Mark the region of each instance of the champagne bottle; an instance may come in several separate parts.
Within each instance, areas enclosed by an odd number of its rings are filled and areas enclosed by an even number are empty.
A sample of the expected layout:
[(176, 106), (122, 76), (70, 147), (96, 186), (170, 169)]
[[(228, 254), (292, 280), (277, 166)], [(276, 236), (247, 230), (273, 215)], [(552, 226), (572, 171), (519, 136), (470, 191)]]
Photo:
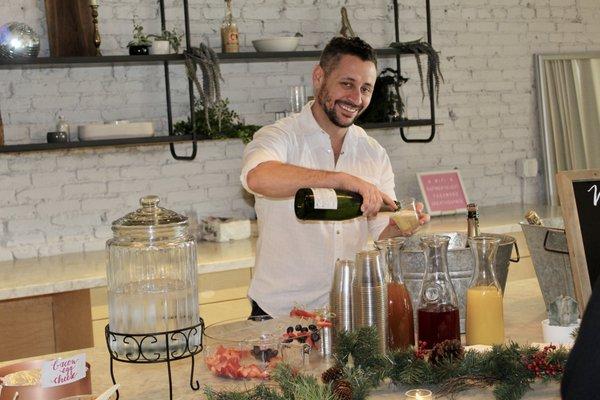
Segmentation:
[(479, 219), (478, 208), (477, 204), (473, 203), (469, 203), (467, 206), (467, 237), (471, 238), (472, 237), (479, 236)]
[(527, 212), (524, 217), (530, 225), (543, 225), (541, 220), (537, 213), (532, 209)]
[[(296, 192), (294, 206), (296, 217), (301, 220), (337, 220), (335, 221), (351, 219), (362, 215), (361, 207), (363, 200), (362, 196), (357, 193), (340, 189), (312, 188), (301, 188)], [(381, 211), (391, 211), (390, 207), (384, 206)]]

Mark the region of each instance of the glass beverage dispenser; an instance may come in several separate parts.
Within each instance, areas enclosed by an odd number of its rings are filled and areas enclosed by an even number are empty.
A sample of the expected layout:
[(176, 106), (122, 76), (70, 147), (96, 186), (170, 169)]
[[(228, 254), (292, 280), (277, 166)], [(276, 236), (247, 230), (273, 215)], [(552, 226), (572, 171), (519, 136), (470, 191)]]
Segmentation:
[[(196, 243), (188, 231), (188, 222), (186, 217), (158, 206), (159, 197), (150, 195), (140, 199), (141, 208), (111, 223), (114, 236), (106, 245), (108, 256), (107, 274), (109, 309), (109, 321), (110, 331), (122, 334), (149, 334), (181, 329), (195, 325), (199, 322), (196, 251)], [(148, 340), (141, 344), (143, 353), (154, 353), (162, 359), (166, 358), (166, 345), (164, 336), (157, 335), (155, 340)], [(140, 349), (137, 344), (120, 341), (109, 343), (110, 348), (120, 356), (137, 357)], [(169, 350), (183, 352), (187, 347), (200, 343), (200, 331), (190, 335), (189, 343), (185, 340), (169, 340)]]

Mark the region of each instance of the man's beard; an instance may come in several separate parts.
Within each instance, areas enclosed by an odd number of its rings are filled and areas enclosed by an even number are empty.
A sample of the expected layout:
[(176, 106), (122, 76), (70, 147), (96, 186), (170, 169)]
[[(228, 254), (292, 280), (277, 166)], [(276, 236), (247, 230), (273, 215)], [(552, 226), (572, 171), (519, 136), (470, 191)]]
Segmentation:
[(355, 121), (362, 113), (365, 109), (362, 107), (360, 107), (355, 118), (353, 118), (349, 123), (343, 123), (338, 117), (335, 111), (335, 107), (336, 103), (346, 104), (352, 107), (356, 107), (356, 105), (350, 102), (338, 100), (335, 101), (331, 107), (326, 106), (329, 99), (328, 93), (326, 91), (323, 93), (318, 95), (318, 101), (325, 113), (328, 117), (331, 122), (338, 127), (342, 128), (346, 128), (352, 125)]

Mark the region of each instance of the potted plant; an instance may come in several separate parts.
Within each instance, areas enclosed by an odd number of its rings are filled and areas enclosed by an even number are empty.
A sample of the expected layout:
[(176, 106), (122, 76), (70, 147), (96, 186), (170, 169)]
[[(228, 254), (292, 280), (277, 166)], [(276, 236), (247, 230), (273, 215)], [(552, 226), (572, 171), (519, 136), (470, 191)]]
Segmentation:
[(181, 45), (181, 41), (183, 37), (183, 34), (178, 32), (175, 28), (171, 31), (167, 30), (163, 30), (161, 34), (157, 35), (153, 34), (147, 36), (154, 38), (152, 46), (150, 50), (152, 54), (161, 54), (178, 53)]
[(149, 55), (149, 48), (153, 45), (147, 35), (144, 34), (142, 26), (136, 22), (135, 17), (133, 20), (133, 39), (128, 43), (129, 53), (131, 55)]

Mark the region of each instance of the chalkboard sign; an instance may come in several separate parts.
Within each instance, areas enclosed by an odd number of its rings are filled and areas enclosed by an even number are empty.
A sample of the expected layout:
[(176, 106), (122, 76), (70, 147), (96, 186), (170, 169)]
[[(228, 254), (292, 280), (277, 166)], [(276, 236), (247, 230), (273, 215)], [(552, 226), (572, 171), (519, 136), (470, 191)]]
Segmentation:
[(580, 304), (580, 311), (582, 312), (589, 298), (593, 285), (600, 276), (600, 170), (579, 170), (575, 171), (565, 171), (557, 173), (557, 184), (564, 222), (575, 289), (577, 299)]

